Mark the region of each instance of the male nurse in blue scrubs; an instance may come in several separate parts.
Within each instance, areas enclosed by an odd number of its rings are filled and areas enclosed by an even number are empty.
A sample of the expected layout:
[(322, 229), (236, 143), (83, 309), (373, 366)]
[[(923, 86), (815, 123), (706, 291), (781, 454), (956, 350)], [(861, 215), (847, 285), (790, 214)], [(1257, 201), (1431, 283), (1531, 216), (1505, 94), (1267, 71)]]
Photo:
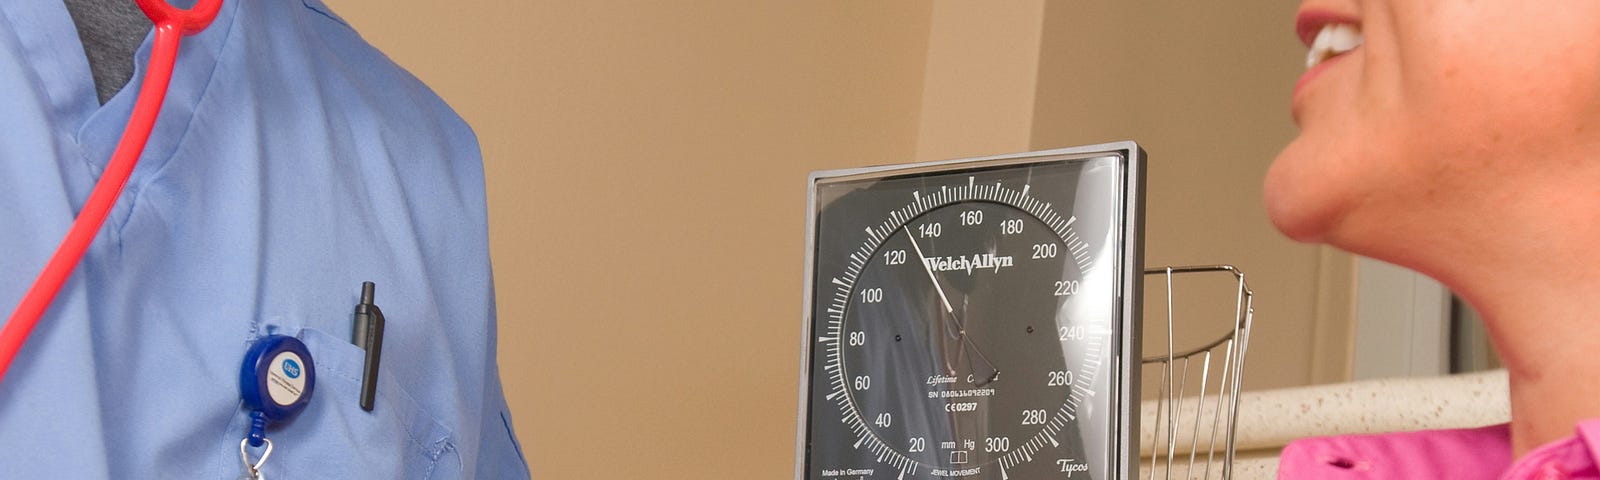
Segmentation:
[[(497, 376), (494, 302), (488, 253), (482, 164), (473, 131), (427, 87), (381, 54), (318, 0), (227, 0), (209, 29), (183, 40), (169, 94), (140, 162), (97, 237), (0, 383), (0, 470), (5, 478), (241, 478), (240, 442), (250, 429), (239, 386), (240, 363), (253, 341), (273, 333), (299, 338), (315, 360), (315, 394), (299, 417), (266, 429), (275, 448), (261, 469), (270, 478), (388, 479), (529, 477)], [(105, 166), (130, 114), (148, 57), (150, 22), (130, 0), (0, 0), (0, 306), (14, 307), (67, 230)], [(361, 408), (364, 350), (351, 342), (354, 309), (364, 281), (372, 281), (386, 321), (374, 408)]]

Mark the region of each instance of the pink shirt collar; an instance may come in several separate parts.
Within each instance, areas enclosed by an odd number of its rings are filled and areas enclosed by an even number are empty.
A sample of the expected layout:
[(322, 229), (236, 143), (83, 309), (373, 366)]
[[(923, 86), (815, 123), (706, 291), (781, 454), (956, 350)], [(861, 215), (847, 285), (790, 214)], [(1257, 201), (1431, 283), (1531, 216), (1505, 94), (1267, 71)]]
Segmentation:
[(1515, 480), (1600, 479), (1596, 459), (1600, 457), (1600, 418), (1578, 423), (1575, 436), (1541, 446), (1512, 463), (1508, 425), (1499, 425), (1470, 429), (1421, 431), (1371, 435), (1351, 435), (1302, 439), (1287, 445), (1280, 457), (1279, 478), (1288, 480), (1303, 479), (1490, 479)]

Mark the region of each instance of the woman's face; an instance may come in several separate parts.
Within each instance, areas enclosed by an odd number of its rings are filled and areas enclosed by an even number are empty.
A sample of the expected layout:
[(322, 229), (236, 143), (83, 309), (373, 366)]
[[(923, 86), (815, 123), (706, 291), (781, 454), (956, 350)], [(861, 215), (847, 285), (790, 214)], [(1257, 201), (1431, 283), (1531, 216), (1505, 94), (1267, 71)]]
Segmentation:
[[(1322, 61), (1309, 69), (1294, 89), (1292, 113), (1302, 132), (1275, 160), (1266, 181), (1266, 200), (1271, 218), (1286, 234), (1301, 240), (1327, 241), (1359, 251), (1393, 232), (1475, 213), (1489, 202), (1512, 195), (1564, 168), (1546, 159), (1571, 159), (1588, 138), (1599, 138), (1600, 100), (1600, 0), (1304, 0), (1296, 26), (1303, 41), (1323, 47), (1312, 51)], [(1329, 31), (1322, 42), (1313, 42), (1326, 27)]]

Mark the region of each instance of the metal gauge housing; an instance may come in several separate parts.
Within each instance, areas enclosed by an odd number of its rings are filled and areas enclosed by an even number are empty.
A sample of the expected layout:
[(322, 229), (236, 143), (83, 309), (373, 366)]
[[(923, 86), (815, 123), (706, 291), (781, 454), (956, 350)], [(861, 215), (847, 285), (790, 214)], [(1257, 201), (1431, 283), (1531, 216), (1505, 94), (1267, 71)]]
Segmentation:
[(1005, 156), (815, 173), (810, 177), (807, 280), (796, 479), (1127, 479), (1137, 466), (1137, 429), (1143, 153), (1135, 143), (1124, 142)]

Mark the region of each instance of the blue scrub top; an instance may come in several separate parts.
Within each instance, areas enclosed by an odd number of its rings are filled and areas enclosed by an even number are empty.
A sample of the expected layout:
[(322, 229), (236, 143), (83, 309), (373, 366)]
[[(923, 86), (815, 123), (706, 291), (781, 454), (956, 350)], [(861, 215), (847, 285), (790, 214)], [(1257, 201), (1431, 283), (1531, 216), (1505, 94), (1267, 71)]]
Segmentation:
[[(0, 470), (5, 478), (238, 478), (243, 470), (238, 447), (248, 428), (237, 385), (240, 364), (251, 341), (271, 332), (296, 336), (308, 345), (318, 370), (314, 398), (297, 420), (267, 430), (276, 447), (263, 469), (270, 478), (527, 478), (498, 377), (494, 307), (488, 251), (482, 165), (474, 133), (436, 94), (361, 39), (347, 24), (315, 0), (227, 0), (209, 30), (184, 40), (168, 98), (144, 155), (98, 237), (0, 384)], [(139, 90), (150, 46), (148, 37), (139, 51), (134, 79), (102, 107), (71, 18), (59, 0), (0, 1), (0, 309), (9, 314), (58, 244), (110, 157)], [(373, 281), (387, 323), (375, 410), (358, 408), (363, 351), (350, 342), (353, 314), (362, 281)]]

